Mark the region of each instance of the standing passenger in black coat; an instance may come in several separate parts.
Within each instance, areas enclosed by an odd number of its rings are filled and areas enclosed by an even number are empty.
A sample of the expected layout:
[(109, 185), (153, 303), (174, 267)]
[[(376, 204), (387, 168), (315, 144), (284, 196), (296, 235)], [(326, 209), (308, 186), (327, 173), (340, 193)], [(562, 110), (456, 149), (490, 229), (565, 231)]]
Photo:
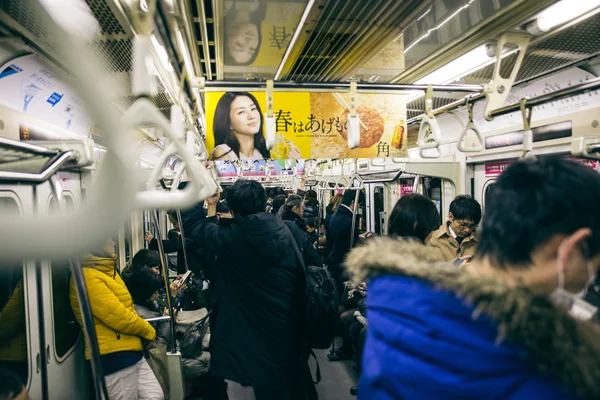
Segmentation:
[[(215, 223), (217, 197), (209, 199), (207, 211), (195, 226), (187, 226), (184, 220), (184, 230), (194, 242), (201, 243), (217, 255), (218, 278), (217, 282), (218, 302), (214, 307), (217, 313), (211, 335), (211, 374), (253, 388), (258, 400), (264, 395), (279, 399), (290, 399), (301, 383), (305, 347), (299, 334), (301, 327), (302, 304), (304, 300), (305, 276), (292, 250), (290, 231), (283, 220), (275, 215), (264, 212), (266, 204), (266, 194), (259, 182), (239, 180), (230, 189), (227, 200), (235, 220), (229, 227), (221, 227)], [(296, 227), (290, 223), (291, 230)]]
[[(343, 282), (347, 278), (344, 273), (344, 261), (351, 249), (351, 242), (353, 237), (353, 244), (356, 245), (359, 239), (359, 225), (357, 216), (354, 215), (356, 190), (347, 190), (343, 196), (342, 203), (332, 217), (327, 228), (327, 251), (328, 257), (327, 261), (328, 269), (333, 279), (336, 280), (338, 287), (338, 293), (343, 293)], [(359, 191), (359, 200), (356, 208), (357, 210), (364, 201), (365, 197), (364, 193)], [(354, 228), (354, 232), (352, 232), (353, 219), (355, 219)]]

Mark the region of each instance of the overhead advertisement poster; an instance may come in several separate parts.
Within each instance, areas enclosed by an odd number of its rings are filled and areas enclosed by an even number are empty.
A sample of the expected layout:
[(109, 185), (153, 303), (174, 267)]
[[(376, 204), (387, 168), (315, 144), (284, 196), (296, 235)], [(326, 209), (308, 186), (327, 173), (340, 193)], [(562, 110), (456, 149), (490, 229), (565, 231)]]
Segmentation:
[(276, 135), (274, 147), (270, 150), (266, 149), (264, 115), (266, 108), (265, 92), (242, 93), (238, 92), (207, 92), (206, 97), (207, 146), (212, 158), (218, 160), (271, 159), (363, 158), (388, 157), (407, 157), (406, 112), (405, 97), (401, 95), (369, 94), (358, 94), (355, 104), (357, 113), (361, 122), (359, 147), (352, 150), (348, 148), (347, 137), (349, 94), (274, 92), (273, 97), (273, 110), (276, 121)]
[[(73, 133), (88, 136), (92, 125), (92, 121), (85, 111), (82, 101), (68, 85), (60, 81), (55, 75), (41, 60), (38, 56), (32, 54), (19, 57), (0, 67), (0, 104), (4, 105), (25, 114), (34, 116), (39, 120), (49, 123)], [(35, 129), (31, 126), (23, 125), (21, 135), (22, 140), (34, 139), (38, 140), (47, 138), (42, 129)]]

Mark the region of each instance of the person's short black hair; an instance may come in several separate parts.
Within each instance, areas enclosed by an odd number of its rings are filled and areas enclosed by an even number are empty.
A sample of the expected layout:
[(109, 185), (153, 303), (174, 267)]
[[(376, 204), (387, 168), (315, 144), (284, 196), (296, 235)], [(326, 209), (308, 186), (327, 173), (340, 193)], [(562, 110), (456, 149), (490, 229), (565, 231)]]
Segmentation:
[(435, 205), (431, 200), (424, 196), (419, 194), (409, 194), (401, 197), (394, 207), (389, 220), (388, 234), (391, 236), (406, 237), (412, 237), (424, 242), (428, 235), (439, 227), (439, 214)]
[(288, 193), (281, 187), (276, 187), (275, 189), (274, 187), (275, 196), (282, 195), (286, 198), (288, 197)]
[(161, 278), (161, 276), (147, 266), (145, 266), (140, 269), (134, 271), (130, 278), (126, 280), (126, 285), (130, 293), (135, 304), (145, 304), (147, 300), (149, 300), (155, 292), (164, 287), (164, 282)]
[(167, 210), (166, 212), (168, 216), (175, 220), (179, 219), (177, 217), (177, 210)]
[(162, 270), (160, 257), (158, 252), (153, 250), (145, 249), (140, 249), (133, 258), (131, 262), (132, 269), (137, 270), (143, 268), (144, 266), (151, 267), (157, 266)]
[(459, 195), (451, 202), (449, 211), (453, 214), (454, 218), (461, 220), (465, 220), (472, 221), (472, 224), (478, 225), (481, 220), (482, 214), (481, 205), (474, 199), (470, 196), (466, 195)]
[(314, 190), (307, 190), (305, 194), (305, 199), (312, 199), (316, 200), (318, 199), (317, 192)]
[(244, 217), (250, 215), (262, 212), (266, 209), (266, 192), (262, 185), (256, 181), (240, 179), (236, 181), (230, 189), (227, 196), (227, 202), (232, 211), (237, 215)]
[(286, 200), (286, 196), (282, 195), (278, 195), (274, 197), (272, 205), (272, 209), (273, 213), (277, 213), (280, 208), (285, 204)]
[(290, 211), (295, 207), (300, 207), (304, 202), (303, 198), (301, 196), (297, 195), (294, 194), (289, 196), (285, 204), (285, 206), (286, 210)]
[(8, 400), (16, 398), (23, 390), (24, 386), (23, 382), (19, 376), (14, 372), (4, 367), (0, 367), (0, 399), (4, 399)]
[(187, 186), (189, 183), (189, 181), (183, 181), (179, 183), (177, 189), (180, 190), (184, 190)]
[(600, 175), (588, 167), (569, 160), (552, 157), (538, 160), (522, 160), (509, 167), (491, 188), (491, 192), (487, 201), (479, 245), (476, 251), (476, 257), (489, 259), (494, 266), (504, 269), (508, 266), (527, 265), (531, 264), (531, 255), (538, 246), (543, 245), (555, 235), (569, 235), (581, 228), (590, 228), (593, 234), (588, 240), (588, 246), (592, 257), (600, 252), (600, 211), (597, 206), (600, 195)]
[[(346, 190), (343, 195), (342, 202), (343, 205), (349, 206), (355, 199), (357, 190)], [(363, 191), (362, 190), (358, 190), (359, 196), (358, 201), (360, 204), (364, 204), (365, 199), (365, 195)]]
[(220, 200), (225, 200), (227, 197), (227, 193), (229, 192), (229, 188), (225, 187), (223, 187), (221, 192), (220, 195)]

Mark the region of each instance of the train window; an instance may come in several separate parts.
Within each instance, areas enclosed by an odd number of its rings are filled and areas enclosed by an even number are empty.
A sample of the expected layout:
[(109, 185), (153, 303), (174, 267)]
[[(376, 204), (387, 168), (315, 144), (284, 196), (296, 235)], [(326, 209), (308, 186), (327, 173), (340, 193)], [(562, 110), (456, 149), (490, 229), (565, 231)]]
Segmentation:
[(493, 190), (494, 189), (492, 189), (495, 183), (495, 181), (488, 182), (484, 190), (484, 207), (488, 202), (492, 194)]
[[(65, 206), (68, 211), (74, 210), (75, 206), (74, 201), (72, 196), (68, 194), (64, 194)], [(49, 208), (49, 213), (53, 213), (57, 211), (57, 205), (56, 200), (53, 195), (50, 199)]]
[[(28, 382), (29, 370), (28, 360), (26, 310), (25, 305), (25, 295), (26, 285), (24, 281), (24, 268), (22, 263), (18, 262), (9, 264), (3, 262), (0, 266), (0, 327), (0, 366), (11, 370), (18, 374), (24, 383)], [(14, 212), (18, 213), (20, 209), (16, 200), (11, 197), (0, 197), (0, 213)]]
[[(51, 262), (51, 278), (52, 298), (54, 341), (55, 356), (59, 362), (74, 348), (78, 341), (81, 331), (70, 306), (69, 292), (70, 272), (69, 264), (68, 260), (55, 260)], [(74, 201), (71, 195), (65, 193), (65, 208), (70, 211), (74, 209)], [(51, 197), (49, 205), (49, 212), (51, 213), (57, 210), (57, 204), (55, 198)]]
[[(379, 235), (385, 235), (385, 228), (382, 223), (382, 213), (386, 210), (385, 205), (385, 186), (376, 186), (374, 189), (373, 199), (374, 215), (374, 221), (375, 233)], [(385, 217), (383, 220), (385, 221)]]
[(70, 304), (69, 292), (70, 276), (69, 261), (53, 261), (51, 265), (52, 295), (54, 343), (56, 357), (59, 362), (74, 348), (78, 341), (81, 333), (80, 328), (76, 320)]
[(443, 224), (442, 207), (442, 180), (439, 178), (424, 177), (423, 182), (423, 192), (425, 196), (431, 199), (435, 203), (437, 208), (440, 215), (440, 224)]

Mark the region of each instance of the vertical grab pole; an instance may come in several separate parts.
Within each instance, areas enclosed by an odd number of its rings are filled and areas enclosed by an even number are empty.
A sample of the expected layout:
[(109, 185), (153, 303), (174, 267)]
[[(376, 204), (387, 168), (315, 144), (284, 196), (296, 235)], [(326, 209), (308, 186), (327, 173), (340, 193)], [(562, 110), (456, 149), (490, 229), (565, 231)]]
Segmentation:
[(182, 250), (184, 258), (185, 270), (188, 271), (189, 269), (188, 259), (187, 254), (185, 238), (182, 220), (180, 209), (176, 209), (180, 232), (180, 236), (182, 243)]
[[(93, 316), (81, 267), (78, 259), (69, 259), (69, 264), (82, 317), (84, 335), (86, 339), (90, 353), (91, 368), (94, 385), (95, 397), (99, 400), (108, 400), (109, 398), (105, 382), (97, 336), (94, 324)], [(64, 198), (62, 188), (59, 179), (55, 173), (50, 179), (51, 188), (54, 196), (57, 202), (57, 206), (61, 211), (64, 207)]]
[(360, 189), (354, 189), (356, 191), (354, 203), (354, 207), (353, 214), (354, 212), (352, 223), (352, 230), (351, 235), (350, 248), (352, 249), (354, 244), (355, 236), (356, 221), (357, 217), (358, 205), (359, 193)]
[[(182, 250), (184, 258), (184, 262), (186, 271), (188, 271), (189, 267), (186, 246), (185, 238), (182, 220), (180, 209), (176, 209), (180, 232), (180, 236), (182, 243)], [(173, 181), (171, 191), (176, 191), (180, 183), (182, 174), (186, 168), (185, 161), (181, 168), (177, 173)], [(188, 135), (188, 139), (192, 136)]]
[(162, 239), (162, 234), (159, 228), (159, 220), (158, 216), (159, 212), (157, 209), (156, 211), (152, 212), (153, 220), (158, 237), (157, 241), (159, 250), (159, 255), (161, 260), (162, 268), (162, 273), (165, 284), (165, 289), (167, 300), (167, 304), (169, 312), (170, 320), (170, 327), (171, 339), (169, 342), (169, 347), (168, 351), (175, 354), (177, 350), (174, 342), (175, 338), (175, 333), (174, 316), (171, 301), (171, 296), (169, 280), (168, 275), (168, 262), (166, 258), (164, 251)]

